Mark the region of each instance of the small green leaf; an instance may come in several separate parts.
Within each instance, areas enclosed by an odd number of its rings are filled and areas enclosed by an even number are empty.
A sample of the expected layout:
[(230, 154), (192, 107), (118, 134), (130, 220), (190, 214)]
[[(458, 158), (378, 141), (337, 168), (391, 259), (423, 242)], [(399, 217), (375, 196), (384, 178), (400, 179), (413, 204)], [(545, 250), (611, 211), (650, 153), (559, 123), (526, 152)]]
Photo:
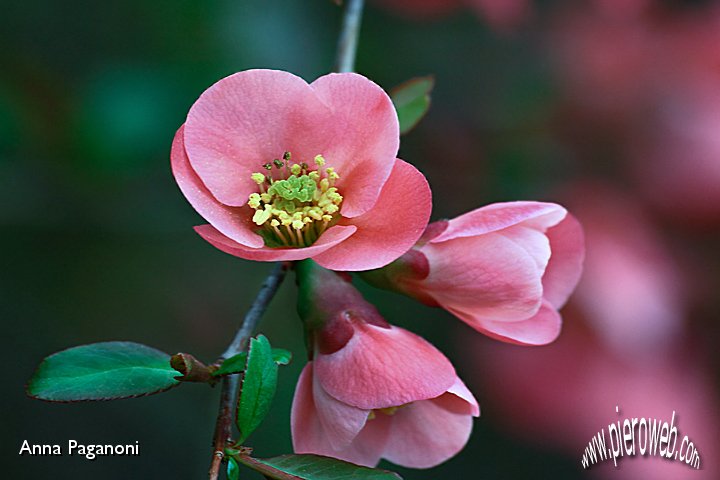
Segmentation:
[(278, 480), (403, 480), (398, 474), (390, 471), (360, 466), (333, 458), (308, 454), (299, 455), (284, 455), (267, 459), (259, 459), (240, 454), (237, 459), (240, 463), (261, 473), (268, 478)]
[[(212, 373), (213, 376), (220, 376), (239, 373), (245, 370), (247, 355), (246, 351), (238, 354), (225, 360), (217, 370)], [(279, 348), (272, 348), (272, 359), (279, 365), (288, 365), (292, 358), (292, 353), (287, 350)]]
[(272, 354), (274, 362), (279, 365), (288, 365), (292, 358), (292, 353), (287, 350), (279, 348), (272, 348)]
[(428, 111), (430, 104), (430, 93), (434, 85), (434, 79), (432, 76), (413, 78), (395, 88), (391, 91), (391, 97), (397, 111), (400, 127), (400, 133), (404, 134), (412, 130)]
[(230, 457), (227, 464), (227, 480), (239, 480), (240, 476), (238, 462), (234, 458)]
[(27, 385), (27, 393), (32, 397), (44, 400), (66, 402), (96, 400), (107, 400), (136, 397), (160, 392), (180, 384), (174, 377), (178, 374), (170, 365), (170, 355), (150, 347), (132, 342), (104, 342), (74, 347), (46, 357), (39, 366)]
[(242, 352), (223, 361), (221, 365), (216, 371), (212, 372), (212, 376), (220, 376), (239, 373), (243, 371), (245, 367), (247, 359), (247, 352)]
[(238, 400), (237, 417), (236, 422), (241, 435), (237, 443), (243, 442), (260, 424), (269, 411), (276, 390), (277, 382), (278, 366), (273, 359), (272, 349), (268, 340), (264, 335), (259, 336), (250, 340), (245, 371), (242, 382), (240, 395)]

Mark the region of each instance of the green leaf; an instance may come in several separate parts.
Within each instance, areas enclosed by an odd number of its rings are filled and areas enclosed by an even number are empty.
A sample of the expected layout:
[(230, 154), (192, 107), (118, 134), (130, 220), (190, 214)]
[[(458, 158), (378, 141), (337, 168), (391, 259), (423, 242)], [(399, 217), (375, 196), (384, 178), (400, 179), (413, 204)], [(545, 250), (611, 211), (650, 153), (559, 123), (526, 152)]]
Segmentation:
[[(212, 373), (213, 376), (220, 376), (239, 373), (245, 370), (247, 356), (247, 352), (242, 352), (225, 360), (217, 370)], [(292, 353), (287, 350), (279, 348), (272, 348), (272, 359), (279, 365), (288, 365), (292, 358)]]
[(228, 480), (239, 480), (240, 476), (238, 462), (234, 458), (230, 457), (228, 460), (226, 475)]
[(404, 134), (412, 130), (428, 111), (430, 104), (430, 93), (434, 85), (434, 79), (432, 76), (413, 78), (395, 88), (391, 91), (391, 97), (397, 111), (400, 127), (400, 133)]
[(51, 355), (43, 360), (27, 385), (27, 393), (32, 397), (44, 400), (65, 402), (97, 400), (107, 400), (136, 397), (161, 392), (179, 384), (175, 377), (178, 373), (170, 366), (170, 355), (150, 347), (132, 342), (103, 342), (75, 347)]
[(299, 455), (284, 455), (267, 459), (258, 459), (243, 455), (236, 456), (238, 461), (272, 479), (281, 480), (403, 480), (398, 474), (390, 471), (359, 466), (351, 463), (328, 457), (307, 454)]
[(237, 426), (240, 432), (238, 443), (243, 442), (257, 428), (269, 411), (277, 386), (278, 365), (274, 361), (271, 347), (267, 338), (261, 334), (250, 340), (245, 371), (242, 382), (237, 411)]
[(272, 348), (272, 354), (274, 362), (279, 365), (288, 365), (292, 358), (292, 353), (287, 350), (279, 348)]

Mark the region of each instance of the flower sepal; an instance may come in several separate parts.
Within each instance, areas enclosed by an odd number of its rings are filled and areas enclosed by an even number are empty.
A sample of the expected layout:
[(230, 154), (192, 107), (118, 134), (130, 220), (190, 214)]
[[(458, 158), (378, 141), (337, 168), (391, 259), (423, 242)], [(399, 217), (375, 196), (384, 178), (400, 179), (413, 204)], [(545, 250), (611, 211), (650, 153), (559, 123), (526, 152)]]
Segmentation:
[(416, 282), (420, 282), (428, 277), (430, 270), (430, 264), (425, 254), (416, 249), (412, 249), (390, 264), (381, 268), (362, 272), (358, 272), (361, 278), (372, 286), (406, 295), (426, 305), (435, 307), (439, 306), (436, 300), (421, 290), (411, 286)]
[(356, 319), (383, 328), (390, 328), (388, 324), (373, 305), (364, 300), (359, 291), (352, 285), (350, 276), (346, 273), (329, 271), (312, 260), (308, 259), (296, 263), (295, 269), (297, 277), (298, 291), (298, 313), (305, 326), (306, 340), (310, 358), (316, 348), (324, 354), (330, 354), (344, 347), (353, 335), (352, 321)]

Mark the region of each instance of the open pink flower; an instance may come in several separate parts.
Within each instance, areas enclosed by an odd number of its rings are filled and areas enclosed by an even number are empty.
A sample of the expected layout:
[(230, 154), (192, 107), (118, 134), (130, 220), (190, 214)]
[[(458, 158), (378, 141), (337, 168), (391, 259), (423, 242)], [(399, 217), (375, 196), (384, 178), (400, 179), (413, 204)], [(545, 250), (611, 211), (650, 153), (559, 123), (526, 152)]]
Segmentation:
[(262, 261), (282, 261), (312, 258), (325, 267), (340, 270), (362, 270), (385, 265), (407, 251), (422, 233), (430, 215), (431, 194), (424, 176), (409, 164), (396, 158), (399, 144), (399, 130), (397, 116), (391, 101), (383, 90), (365, 77), (350, 73), (325, 75), (310, 84), (287, 72), (267, 70), (248, 70), (224, 78), (204, 92), (191, 108), (186, 121), (176, 134), (171, 153), (173, 173), (182, 191), (191, 204), (209, 223), (195, 228), (202, 237), (224, 252), (246, 259)]
[(397, 261), (382, 269), (362, 274), (370, 283), (404, 293), (427, 304), (444, 308), (477, 330), (497, 339), (519, 344), (540, 345), (552, 342), (560, 333), (561, 319), (558, 310), (567, 300), (579, 280), (584, 254), (583, 234), (579, 223), (560, 205), (537, 202), (511, 202), (493, 204), (467, 213), (451, 220), (432, 223), (417, 245)]
[(438, 464), (457, 454), (466, 444), (472, 428), (472, 416), (479, 416), (479, 407), (475, 399), (459, 378), (449, 360), (431, 344), (411, 332), (387, 323), (372, 304), (368, 303), (348, 280), (307, 260), (296, 265), (299, 288), (298, 311), (306, 326), (312, 359), (303, 370), (296, 389), (292, 410), (291, 421), (294, 448), (297, 453), (312, 453), (335, 457), (363, 465), (375, 466), (382, 457), (402, 466), (427, 468)]

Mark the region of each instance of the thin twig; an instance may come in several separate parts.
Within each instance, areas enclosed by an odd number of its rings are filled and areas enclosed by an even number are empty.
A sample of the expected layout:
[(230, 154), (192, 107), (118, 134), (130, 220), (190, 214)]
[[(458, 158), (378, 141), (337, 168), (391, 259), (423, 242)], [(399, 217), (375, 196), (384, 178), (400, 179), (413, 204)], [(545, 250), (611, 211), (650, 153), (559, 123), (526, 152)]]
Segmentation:
[(338, 42), (337, 53), (335, 68), (335, 72), (350, 72), (354, 71), (354, 67), (363, 9), (364, 0), (348, 0), (345, 9), (341, 31)]
[(242, 323), (233, 340), (221, 357), (223, 359), (229, 358), (243, 351), (246, 347), (247, 342), (258, 322), (264, 313), (283, 280), (287, 270), (287, 265), (281, 263), (277, 263), (262, 285), (258, 294), (246, 315)]
[[(287, 264), (277, 263), (262, 285), (258, 294), (252, 304), (234, 338), (220, 358), (219, 361), (229, 358), (245, 350), (251, 335), (285, 277), (287, 270)], [(222, 382), (220, 403), (213, 440), (213, 456), (209, 472), (209, 480), (216, 480), (219, 474), (227, 441), (231, 438), (233, 420), (235, 413), (239, 380), (239, 375), (229, 375), (224, 377)]]

